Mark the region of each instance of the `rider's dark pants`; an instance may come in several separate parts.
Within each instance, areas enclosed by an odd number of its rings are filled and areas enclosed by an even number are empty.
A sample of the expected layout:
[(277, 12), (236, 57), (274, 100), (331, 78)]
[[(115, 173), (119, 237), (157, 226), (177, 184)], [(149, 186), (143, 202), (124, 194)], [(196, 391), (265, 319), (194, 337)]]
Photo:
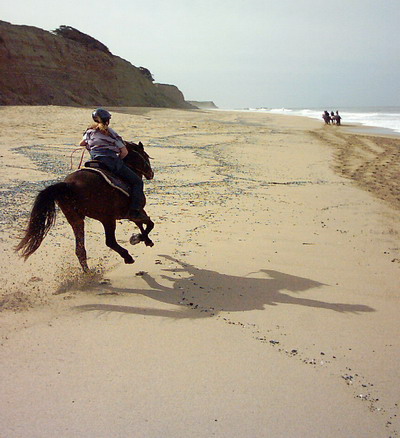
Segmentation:
[(116, 175), (119, 176), (129, 183), (131, 187), (131, 203), (130, 208), (134, 210), (139, 210), (143, 208), (145, 200), (144, 196), (143, 187), (143, 182), (141, 177), (139, 176), (124, 163), (122, 159), (117, 156), (103, 156), (99, 155), (91, 154), (92, 158), (97, 160), (101, 162), (112, 172)]

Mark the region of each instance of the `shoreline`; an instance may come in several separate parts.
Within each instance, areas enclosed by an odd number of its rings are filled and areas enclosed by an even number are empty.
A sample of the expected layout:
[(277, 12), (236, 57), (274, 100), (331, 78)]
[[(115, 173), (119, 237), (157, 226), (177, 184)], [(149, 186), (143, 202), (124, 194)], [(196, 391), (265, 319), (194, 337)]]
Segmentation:
[(390, 129), (386, 128), (382, 128), (364, 125), (359, 125), (355, 124), (353, 125), (349, 125), (343, 124), (342, 126), (348, 129), (350, 133), (364, 134), (374, 136), (378, 136), (391, 137), (400, 138), (400, 133)]
[[(400, 132), (390, 128), (379, 127), (355, 122), (347, 123), (342, 123), (340, 128), (348, 128), (350, 133), (352, 132), (360, 134), (364, 133), (368, 135), (387, 136), (394, 136), (400, 138)], [(318, 118), (313, 117), (304, 115), (295, 114), (287, 113), (264, 112), (257, 110), (239, 109), (235, 110), (227, 109), (209, 109), (212, 111), (219, 111), (246, 112), (257, 113), (261, 114), (282, 116), (297, 117), (301, 117), (312, 120), (316, 121), (320, 121), (323, 126), (324, 122)], [(400, 112), (400, 106), (399, 109)]]
[[(400, 350), (398, 336), (400, 244), (396, 177), (392, 186), (385, 181), (398, 166), (398, 140), (325, 129), (318, 121), (303, 117), (199, 110), (191, 111), (133, 108), (115, 111), (112, 126), (128, 140), (141, 140), (153, 161), (156, 177), (144, 186), (148, 201), (146, 210), (157, 224), (152, 235), (155, 248), (127, 244), (134, 225), (119, 220), (116, 237), (135, 257), (135, 265), (125, 265), (115, 253), (106, 248), (101, 224), (87, 220), (86, 241), (90, 268), (98, 272), (89, 279), (80, 273), (74, 251), (73, 233), (61, 213), (39, 250), (24, 263), (11, 251), (39, 187), (63, 178), (70, 162), (70, 153), (90, 118), (90, 110), (82, 108), (37, 108), (36, 126), (26, 124), (28, 107), (1, 109), (8, 120), (1, 142), (3, 193), (10, 196), (5, 212), (8, 221), (0, 236), (2, 244), (0, 301), (9, 309), (2, 312), (0, 375), (3, 383), (0, 433), (10, 438), (35, 434), (48, 438), (73, 431), (77, 436), (130, 436), (133, 427), (141, 437), (263, 436), (268, 429), (270, 436), (324, 436), (330, 438), (377, 436), (394, 436), (400, 431), (398, 399)], [(65, 119), (71, 121), (74, 131), (64, 125)]]

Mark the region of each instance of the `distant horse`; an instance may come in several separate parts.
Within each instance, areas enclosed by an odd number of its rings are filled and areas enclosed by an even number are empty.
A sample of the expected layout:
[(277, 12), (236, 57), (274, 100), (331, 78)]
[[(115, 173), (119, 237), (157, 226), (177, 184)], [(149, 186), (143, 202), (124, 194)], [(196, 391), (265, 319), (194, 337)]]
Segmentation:
[(329, 111), (324, 111), (324, 113), (322, 115), (323, 121), (324, 119), (325, 124), (329, 125), (331, 121), (331, 118), (328, 112)]
[(341, 125), (341, 117), (338, 112), (339, 111), (336, 111), (336, 115), (334, 116), (335, 124), (337, 125)]
[[(107, 246), (117, 252), (128, 265), (135, 262), (127, 250), (118, 244), (115, 236), (116, 220), (128, 218), (128, 214), (130, 203), (129, 197), (118, 189), (113, 187), (97, 172), (83, 168), (74, 172), (66, 177), (64, 181), (52, 185), (39, 192), (34, 203), (25, 235), (17, 246), (15, 251), (21, 251), (21, 256), (26, 259), (38, 249), (50, 229), (54, 225), (56, 217), (56, 202), (61, 209), (72, 228), (75, 236), (75, 253), (84, 272), (89, 271), (84, 240), (84, 218), (88, 217), (100, 221), (104, 227)], [(149, 158), (141, 142), (138, 144), (126, 142), (128, 154), (124, 159), (125, 163), (140, 176), (149, 180), (154, 177)], [(130, 241), (133, 245), (143, 240), (146, 246), (154, 246), (148, 235), (155, 225), (150, 218), (134, 221), (142, 233), (132, 236)], [(142, 207), (146, 206), (144, 198)]]

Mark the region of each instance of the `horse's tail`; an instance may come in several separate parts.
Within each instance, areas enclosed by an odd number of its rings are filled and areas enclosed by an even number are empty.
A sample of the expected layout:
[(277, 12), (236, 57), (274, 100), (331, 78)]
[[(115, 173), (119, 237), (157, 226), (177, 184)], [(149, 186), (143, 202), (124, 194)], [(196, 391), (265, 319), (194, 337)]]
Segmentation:
[(15, 249), (17, 251), (21, 251), (21, 256), (26, 259), (38, 249), (48, 232), (54, 224), (56, 219), (56, 206), (55, 201), (74, 196), (71, 184), (61, 182), (50, 186), (41, 191), (37, 196), (32, 209), (27, 229), (26, 230), (25, 235)]

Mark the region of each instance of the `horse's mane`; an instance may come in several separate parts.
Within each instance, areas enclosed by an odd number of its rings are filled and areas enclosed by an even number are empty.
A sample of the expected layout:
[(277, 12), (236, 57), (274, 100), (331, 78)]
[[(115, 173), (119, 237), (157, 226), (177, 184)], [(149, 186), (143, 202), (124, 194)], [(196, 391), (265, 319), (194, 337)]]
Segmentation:
[(145, 152), (142, 142), (140, 142), (137, 144), (133, 142), (124, 141), (126, 148), (127, 146), (128, 151), (133, 151), (139, 153), (143, 158), (148, 159), (151, 157)]

